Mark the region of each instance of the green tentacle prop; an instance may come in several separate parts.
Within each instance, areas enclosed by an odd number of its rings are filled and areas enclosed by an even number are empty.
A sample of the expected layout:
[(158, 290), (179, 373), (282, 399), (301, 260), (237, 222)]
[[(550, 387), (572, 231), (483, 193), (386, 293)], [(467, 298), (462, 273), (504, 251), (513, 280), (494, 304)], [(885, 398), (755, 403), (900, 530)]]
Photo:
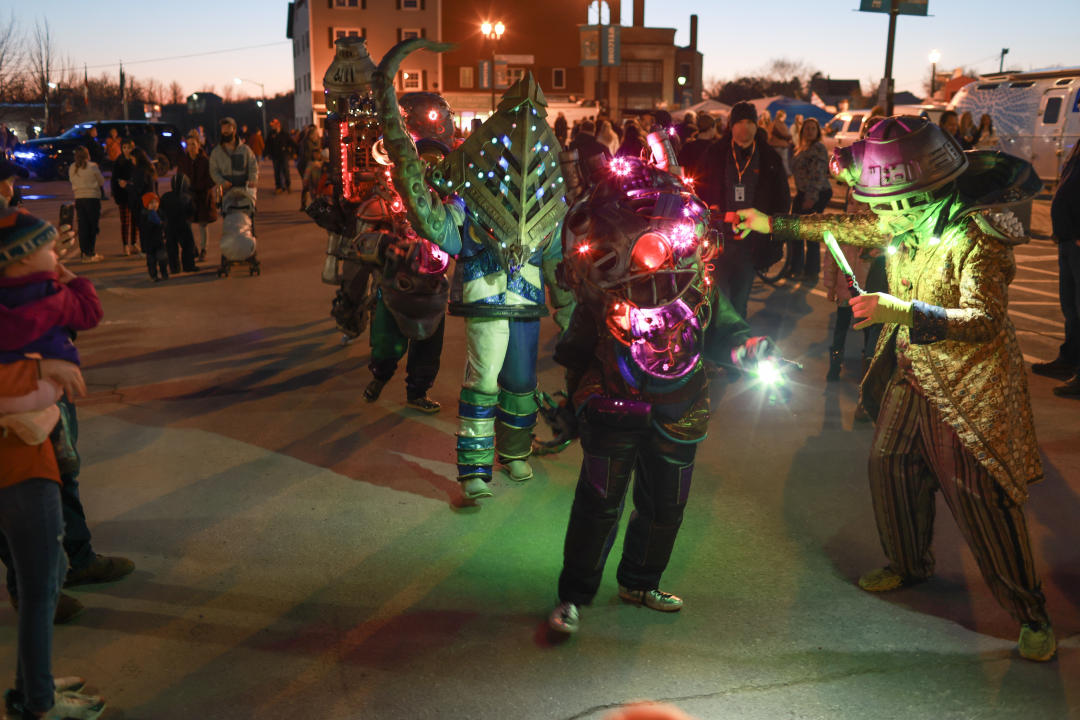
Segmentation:
[(434, 42), (423, 38), (413, 38), (397, 44), (383, 57), (373, 77), (380, 123), (383, 130), (383, 146), (393, 163), (391, 174), (395, 186), (405, 205), (408, 219), (415, 233), (441, 246), (452, 218), (428, 185), (425, 177), (426, 167), (420, 158), (414, 143), (404, 125), (393, 84), (393, 80), (403, 59), (416, 50), (421, 49), (442, 52), (453, 48), (452, 44)]

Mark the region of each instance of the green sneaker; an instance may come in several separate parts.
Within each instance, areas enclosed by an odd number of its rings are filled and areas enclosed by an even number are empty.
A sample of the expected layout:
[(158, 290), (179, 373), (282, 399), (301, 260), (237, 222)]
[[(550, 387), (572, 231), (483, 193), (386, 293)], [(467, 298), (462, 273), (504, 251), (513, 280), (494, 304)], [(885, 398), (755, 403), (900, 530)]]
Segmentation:
[(1031, 661), (1042, 662), (1051, 660), (1056, 652), (1056, 642), (1052, 627), (1049, 623), (1029, 623), (1022, 625), (1018, 643), (1019, 652), (1022, 657)]
[(458, 479), (461, 485), (464, 498), (470, 501), (493, 496), (493, 494), (482, 477), (472, 477)]
[(619, 584), (619, 597), (625, 601), (640, 605), (662, 612), (676, 612), (682, 609), (684, 603), (682, 599), (672, 594), (655, 589), (645, 590), (631, 590)]

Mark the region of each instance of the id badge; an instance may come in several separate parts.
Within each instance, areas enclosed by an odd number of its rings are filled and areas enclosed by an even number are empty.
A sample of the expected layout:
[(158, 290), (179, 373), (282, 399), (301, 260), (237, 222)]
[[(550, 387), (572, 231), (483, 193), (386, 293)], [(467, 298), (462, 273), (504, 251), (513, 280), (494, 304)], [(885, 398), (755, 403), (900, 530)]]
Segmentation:
[(746, 197), (745, 188), (744, 184), (734, 184), (734, 202), (745, 202)]

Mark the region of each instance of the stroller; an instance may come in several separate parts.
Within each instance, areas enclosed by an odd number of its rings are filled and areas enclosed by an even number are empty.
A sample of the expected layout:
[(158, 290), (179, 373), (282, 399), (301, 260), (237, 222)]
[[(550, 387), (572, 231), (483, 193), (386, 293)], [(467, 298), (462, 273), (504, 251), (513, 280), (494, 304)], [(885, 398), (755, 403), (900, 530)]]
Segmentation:
[(256, 251), (256, 240), (254, 233), (255, 199), (252, 192), (242, 187), (233, 187), (225, 193), (221, 203), (221, 212), (223, 220), (223, 230), (220, 244), (221, 254), (221, 263), (217, 272), (218, 277), (227, 277), (234, 266), (247, 265), (250, 275), (261, 275), (261, 270)]

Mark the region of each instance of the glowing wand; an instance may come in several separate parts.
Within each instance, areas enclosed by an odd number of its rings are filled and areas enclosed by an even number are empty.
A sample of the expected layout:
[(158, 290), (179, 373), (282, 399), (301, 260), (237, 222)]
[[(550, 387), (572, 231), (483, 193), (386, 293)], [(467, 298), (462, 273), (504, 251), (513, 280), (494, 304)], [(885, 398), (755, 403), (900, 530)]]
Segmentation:
[(856, 279), (846, 258), (842, 252), (835, 237), (830, 231), (826, 230), (823, 234), (824, 245), (825, 244), (837, 265), (846, 280), (849, 292), (852, 297), (863, 294), (862, 290), (859, 286)]

